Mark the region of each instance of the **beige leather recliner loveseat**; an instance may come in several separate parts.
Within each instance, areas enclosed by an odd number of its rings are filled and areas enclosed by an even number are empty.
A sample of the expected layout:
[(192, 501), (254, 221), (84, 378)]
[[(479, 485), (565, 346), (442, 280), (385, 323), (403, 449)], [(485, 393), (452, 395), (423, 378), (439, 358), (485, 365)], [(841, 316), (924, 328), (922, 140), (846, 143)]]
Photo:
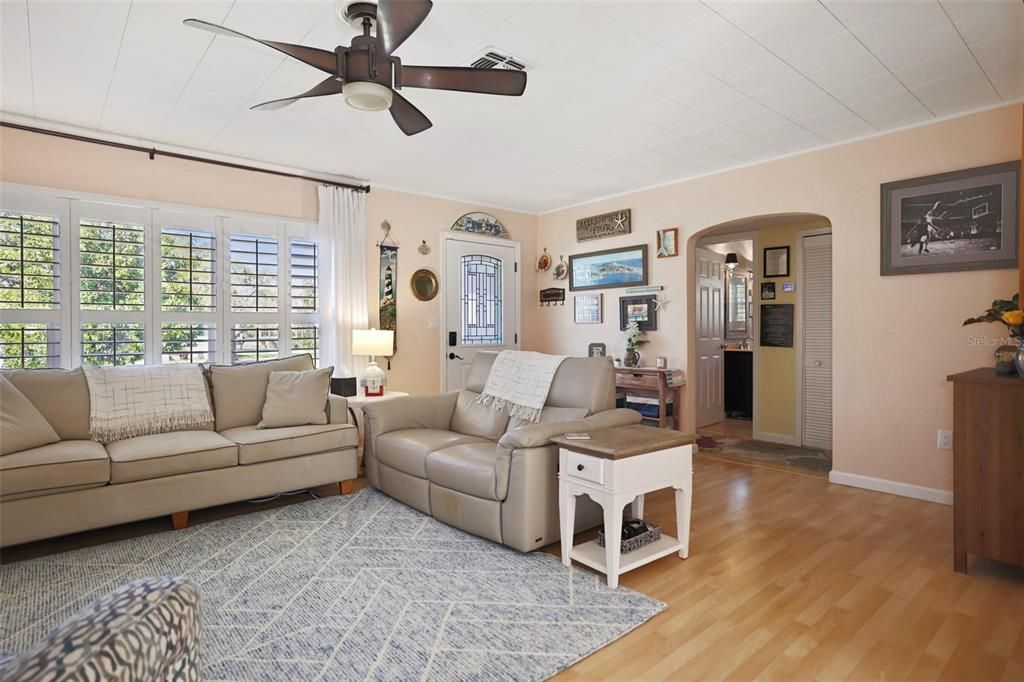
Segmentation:
[[(450, 525), (523, 551), (531, 551), (559, 540), (557, 479), (558, 453), (549, 438), (569, 432), (582, 432), (640, 422), (640, 415), (632, 410), (615, 409), (615, 375), (610, 357), (567, 358), (556, 371), (540, 423), (525, 423), (474, 402), (483, 389), (497, 353), (481, 352), (474, 356), (464, 390), (430, 397), (404, 397), (365, 405), (365, 469), (371, 486)], [(576, 517), (577, 530), (600, 524), (601, 509), (587, 499), (580, 502)]]
[(89, 438), (90, 395), (83, 371), (56, 369), (3, 370), (1, 374), (30, 401), (55, 430), (61, 441), (0, 456), (0, 547), (164, 515), (178, 515), (176, 526), (183, 520), (182, 512), (279, 493), (344, 482), (357, 478), (357, 431), (349, 422), (346, 399), (331, 395), (328, 400), (328, 424), (258, 429), (271, 370), (295, 371), (313, 369), (309, 354), (282, 359), (244, 365), (209, 367), (208, 386), (216, 420), (204, 429), (140, 436), (103, 445)]

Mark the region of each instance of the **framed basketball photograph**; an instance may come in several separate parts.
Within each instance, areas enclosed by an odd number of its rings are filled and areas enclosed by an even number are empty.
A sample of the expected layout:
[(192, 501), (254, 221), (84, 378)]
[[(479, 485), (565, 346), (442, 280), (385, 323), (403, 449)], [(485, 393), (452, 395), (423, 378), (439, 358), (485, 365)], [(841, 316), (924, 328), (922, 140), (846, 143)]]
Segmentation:
[(880, 274), (884, 276), (987, 269), (1016, 268), (1019, 262), (1020, 160), (1004, 163), (881, 184), (881, 243)]

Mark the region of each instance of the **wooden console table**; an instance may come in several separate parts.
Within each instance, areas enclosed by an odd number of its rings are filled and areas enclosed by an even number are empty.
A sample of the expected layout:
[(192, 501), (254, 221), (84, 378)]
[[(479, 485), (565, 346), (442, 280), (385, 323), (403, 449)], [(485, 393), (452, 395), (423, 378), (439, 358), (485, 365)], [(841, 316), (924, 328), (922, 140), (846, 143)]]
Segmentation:
[(954, 570), (967, 573), (968, 553), (1019, 566), (1024, 566), (1024, 420), (1024, 378), (996, 376), (992, 368), (983, 368), (947, 377), (954, 385)]
[[(657, 398), (659, 402), (659, 415), (656, 420), (659, 428), (668, 428), (672, 419), (671, 429), (680, 430), (682, 408), (681, 403), (681, 389), (685, 382), (682, 370), (647, 368), (615, 367), (617, 389), (627, 395), (632, 394)], [(673, 406), (673, 416), (668, 416), (668, 405), (671, 399)]]

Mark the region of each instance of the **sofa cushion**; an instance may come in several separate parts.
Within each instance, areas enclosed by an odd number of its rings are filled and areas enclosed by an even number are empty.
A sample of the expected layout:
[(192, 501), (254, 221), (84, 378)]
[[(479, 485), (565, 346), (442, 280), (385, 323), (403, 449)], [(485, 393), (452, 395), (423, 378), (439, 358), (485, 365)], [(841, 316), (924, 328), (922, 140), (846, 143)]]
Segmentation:
[(496, 410), (476, 402), (480, 394), (469, 390), (460, 390), (451, 422), (451, 430), (463, 434), (495, 441), (504, 433), (509, 422), (509, 415), (506, 409)]
[(454, 446), (432, 452), (426, 458), (427, 479), (432, 483), (473, 496), (491, 500), (497, 500), (496, 445), (492, 442), (474, 442)]
[(312, 355), (307, 354), (281, 359), (238, 365), (212, 365), (206, 367), (212, 390), (216, 430), (220, 432), (237, 427), (256, 425), (261, 419), (270, 373), (274, 371), (303, 371), (313, 369)]
[(10, 382), (0, 374), (0, 456), (53, 443), (60, 440), (59, 436), (35, 406)]
[(358, 440), (358, 431), (352, 424), (327, 424), (325, 425), (308, 425), (268, 429), (251, 426), (240, 427), (221, 432), (221, 435), (239, 445), (238, 463), (244, 465), (289, 458), (346, 448), (356, 447)]
[(63, 440), (89, 440), (90, 394), (84, 373), (81, 367), (73, 370), (56, 369), (6, 370), (2, 373), (19, 391), (27, 397)]
[(427, 455), (434, 451), (466, 443), (482, 442), (487, 443), (494, 447), (494, 443), (480, 438), (451, 431), (434, 429), (407, 429), (385, 433), (377, 437), (374, 446), (374, 456), (382, 463), (407, 474), (427, 479), (426, 464)]
[(324, 369), (303, 371), (272, 371), (269, 376), (266, 398), (262, 411), (262, 418), (257, 426), (261, 428), (274, 428), (312, 424), (322, 425), (328, 423), (327, 402), (330, 389), (330, 379), (334, 369), (332, 365)]
[(76, 487), (93, 487), (105, 485), (110, 479), (110, 464), (107, 452), (101, 444), (87, 440), (65, 440), (35, 448), (25, 450), (0, 457), (0, 498), (28, 493), (49, 494), (45, 491), (57, 492), (61, 489)]
[(181, 474), (229, 467), (237, 464), (237, 444), (211, 431), (197, 430), (147, 435), (108, 443), (107, 448), (111, 462), (111, 484), (165, 477)]

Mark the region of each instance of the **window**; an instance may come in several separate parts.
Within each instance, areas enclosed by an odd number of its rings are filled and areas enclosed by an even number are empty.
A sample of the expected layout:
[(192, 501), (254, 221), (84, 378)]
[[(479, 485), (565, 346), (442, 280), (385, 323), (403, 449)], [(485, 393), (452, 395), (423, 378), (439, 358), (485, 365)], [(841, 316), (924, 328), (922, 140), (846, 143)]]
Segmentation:
[(316, 323), (296, 323), (291, 326), (291, 354), (310, 353), (313, 357), (314, 366), (319, 368), (319, 325)]
[(216, 260), (215, 239), (212, 233), (172, 227), (164, 227), (161, 232), (160, 242), (161, 260), (161, 306), (163, 311), (186, 312), (213, 312), (216, 308), (215, 266)]
[(232, 235), (230, 241), (230, 271), (231, 311), (236, 312), (276, 312), (278, 308), (278, 241), (271, 237), (240, 235)]
[(80, 280), (82, 309), (140, 311), (145, 309), (144, 274), (145, 259), (144, 228), (140, 225), (87, 221), (80, 221)]
[(0, 324), (0, 367), (5, 369), (18, 368), (32, 369), (56, 367), (60, 367), (60, 330), (51, 324), (13, 323), (11, 324)]
[(232, 327), (231, 346), (231, 363), (260, 361), (277, 358), (279, 354), (279, 341), (278, 324), (239, 324)]
[(81, 326), (81, 356), (82, 364), (103, 366), (139, 365), (145, 362), (145, 340), (144, 325), (133, 323), (86, 323)]
[(206, 363), (214, 361), (216, 357), (216, 335), (214, 326), (205, 324), (173, 323), (164, 323), (161, 328), (161, 364), (185, 364)]
[(59, 306), (60, 296), (59, 225), (55, 218), (3, 212), (0, 216), (0, 309), (54, 309)]
[(468, 345), (499, 345), (503, 343), (502, 306), (502, 264), (500, 259), (484, 255), (465, 255), (461, 257), (462, 280), (462, 343)]
[(291, 240), (290, 245), (290, 272), (291, 306), (292, 312), (310, 313), (318, 311), (318, 288), (317, 284), (318, 270), (318, 247), (316, 242), (301, 240)]
[(261, 361), (295, 353), (310, 353), (319, 363), (319, 252), (312, 223), (243, 215), (223, 215), (206, 209), (163, 206), (129, 200), (74, 197), (75, 192), (5, 186), (0, 207), (0, 367), (22, 368)]

